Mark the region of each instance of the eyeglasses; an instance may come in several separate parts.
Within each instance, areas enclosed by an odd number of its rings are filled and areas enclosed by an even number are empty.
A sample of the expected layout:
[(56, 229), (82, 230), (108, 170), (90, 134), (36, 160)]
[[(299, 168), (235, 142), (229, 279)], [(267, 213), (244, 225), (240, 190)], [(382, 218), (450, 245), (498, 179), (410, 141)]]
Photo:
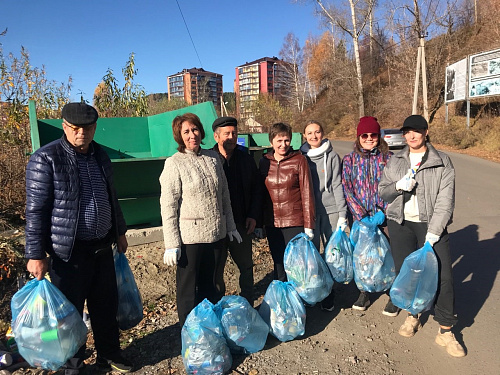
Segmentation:
[(377, 133), (363, 133), (365, 134), (361, 134), (360, 137), (364, 140), (368, 139), (369, 136), (372, 139), (378, 138), (379, 134)]
[(72, 129), (76, 133), (80, 131), (80, 129), (89, 130), (90, 130), (96, 125), (95, 123), (91, 125), (81, 126), (73, 125), (65, 121), (64, 120), (63, 124)]

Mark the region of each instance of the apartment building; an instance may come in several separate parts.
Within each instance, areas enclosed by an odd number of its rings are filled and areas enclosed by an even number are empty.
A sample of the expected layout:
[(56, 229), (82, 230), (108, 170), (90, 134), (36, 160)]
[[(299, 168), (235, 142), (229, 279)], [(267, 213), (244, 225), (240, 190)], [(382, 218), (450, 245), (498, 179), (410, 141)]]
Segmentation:
[(206, 71), (202, 68), (192, 68), (190, 69), (183, 69), (182, 71), (167, 77), (168, 97), (169, 100), (173, 98), (183, 98), (188, 104), (192, 105), (208, 101), (212, 101), (216, 108), (220, 108), (223, 91), (223, 83), (221, 74)]
[(235, 68), (235, 73), (236, 77), (234, 86), (234, 90), (236, 94), (237, 116), (244, 120), (249, 118), (253, 118), (252, 109), (252, 105), (258, 98), (260, 94), (268, 94), (272, 95), (279, 100), (285, 95), (288, 89), (287, 80), (290, 71), (286, 69), (287, 63), (275, 57), (265, 57), (254, 61), (246, 63)]

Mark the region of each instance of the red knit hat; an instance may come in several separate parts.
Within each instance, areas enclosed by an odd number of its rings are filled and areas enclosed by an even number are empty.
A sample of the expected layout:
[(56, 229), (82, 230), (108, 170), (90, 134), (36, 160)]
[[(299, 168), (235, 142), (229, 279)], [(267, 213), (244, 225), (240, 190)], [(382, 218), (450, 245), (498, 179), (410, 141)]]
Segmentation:
[(358, 137), (362, 134), (369, 133), (380, 134), (380, 126), (378, 122), (377, 123), (377, 118), (369, 116), (365, 116), (361, 118), (360, 119), (357, 128), (357, 137)]

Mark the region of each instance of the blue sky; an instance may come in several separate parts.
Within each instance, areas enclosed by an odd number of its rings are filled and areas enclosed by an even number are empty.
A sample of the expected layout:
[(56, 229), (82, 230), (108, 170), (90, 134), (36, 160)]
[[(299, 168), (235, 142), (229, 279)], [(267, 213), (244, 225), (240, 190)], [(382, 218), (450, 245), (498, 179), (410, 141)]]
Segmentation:
[(5, 54), (11, 52), (18, 56), (22, 45), (29, 51), (32, 66), (38, 67), (45, 66), (48, 79), (64, 82), (71, 75), (73, 79), (72, 100), (79, 99), (78, 91), (83, 91), (85, 99), (91, 101), (94, 89), (109, 68), (113, 69), (115, 76), (123, 87), (123, 77), (121, 72), (131, 52), (135, 53), (136, 67), (138, 71), (135, 82), (142, 85), (148, 94), (167, 91), (166, 77), (185, 68), (202, 67), (206, 70), (223, 74), (224, 91), (233, 91), (234, 67), (267, 56), (278, 56), (286, 34), (293, 31), (302, 45), (309, 35), (317, 36), (322, 33), (319, 20), (314, 14), (314, 2), (294, 3), (290, 0), (178, 0), (196, 47), (201, 63), (194, 49), (175, 0), (110, 1), (106, 0), (75, 1), (67, 0), (40, 1), (18, 0), (0, 0), (0, 31), (8, 28), (7, 34), (0, 39)]

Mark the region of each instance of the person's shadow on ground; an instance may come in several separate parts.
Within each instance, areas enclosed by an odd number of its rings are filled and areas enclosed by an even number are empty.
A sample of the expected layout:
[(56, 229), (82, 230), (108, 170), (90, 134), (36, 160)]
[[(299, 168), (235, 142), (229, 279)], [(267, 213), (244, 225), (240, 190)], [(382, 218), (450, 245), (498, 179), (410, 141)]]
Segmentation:
[(470, 225), (460, 230), (450, 234), (451, 238), (450, 240), (452, 260), (454, 265), (453, 272), (455, 291), (455, 309), (459, 320), (456, 326), (456, 332), (460, 332), (466, 327), (470, 327), (474, 322), (475, 318), (487, 300), (491, 292), (500, 267), (500, 232), (497, 233), (494, 238), (486, 240), (479, 241), (478, 236), (478, 225)]
[(177, 357), (181, 352), (181, 326), (177, 323), (164, 328), (146, 335), (133, 341), (128, 347), (124, 349), (123, 354), (124, 358), (134, 358), (134, 372), (146, 366), (153, 366), (166, 359)]

